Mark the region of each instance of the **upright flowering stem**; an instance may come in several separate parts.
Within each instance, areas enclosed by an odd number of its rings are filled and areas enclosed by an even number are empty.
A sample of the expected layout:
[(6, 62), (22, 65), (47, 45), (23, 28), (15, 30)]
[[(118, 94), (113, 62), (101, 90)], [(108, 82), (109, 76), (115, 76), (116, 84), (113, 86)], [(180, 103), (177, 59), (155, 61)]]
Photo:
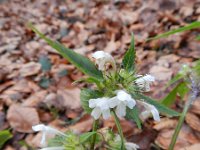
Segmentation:
[(121, 150), (125, 150), (125, 146), (123, 133), (120, 123), (120, 122), (115, 112), (113, 111), (112, 111), (115, 121), (117, 127), (121, 140)]
[(176, 143), (177, 139), (178, 136), (180, 131), (185, 118), (187, 112), (190, 106), (196, 98), (197, 96), (197, 94), (195, 93), (191, 93), (194, 95), (191, 95), (189, 100), (187, 102), (184, 107), (183, 112), (182, 112), (177, 125), (171, 141), (169, 148), (169, 150), (174, 150), (174, 147)]
[[(96, 138), (96, 133), (92, 136), (91, 144), (90, 149), (90, 150), (94, 150)], [(93, 132), (96, 132), (97, 131), (98, 127), (99, 120), (95, 120), (93, 123)]]

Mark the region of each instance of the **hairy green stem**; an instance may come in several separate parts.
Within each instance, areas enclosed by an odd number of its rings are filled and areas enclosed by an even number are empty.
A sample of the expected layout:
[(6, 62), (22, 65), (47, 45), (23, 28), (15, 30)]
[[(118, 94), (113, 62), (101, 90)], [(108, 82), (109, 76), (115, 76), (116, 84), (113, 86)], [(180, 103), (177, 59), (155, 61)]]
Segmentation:
[(115, 121), (117, 127), (121, 140), (121, 150), (125, 150), (125, 146), (123, 133), (120, 123), (120, 122), (115, 112), (113, 111), (112, 111)]
[[(90, 149), (90, 150), (94, 150), (95, 148), (96, 134), (96, 133), (92, 136), (91, 144)], [(96, 132), (97, 131), (98, 127), (99, 120), (95, 120), (93, 123), (93, 130), (91, 131)]]
[(169, 150), (173, 150), (177, 140), (177, 138), (181, 129), (183, 123), (187, 112), (190, 106), (196, 98), (195, 93), (194, 95), (190, 97), (190, 98), (185, 105), (180, 117), (174, 133), (169, 147)]

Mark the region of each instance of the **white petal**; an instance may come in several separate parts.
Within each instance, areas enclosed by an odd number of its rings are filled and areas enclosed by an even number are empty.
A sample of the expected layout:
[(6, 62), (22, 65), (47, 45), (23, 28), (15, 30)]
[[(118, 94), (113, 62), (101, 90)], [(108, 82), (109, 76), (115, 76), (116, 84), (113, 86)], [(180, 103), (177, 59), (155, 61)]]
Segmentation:
[(120, 103), (117, 107), (115, 111), (117, 116), (120, 117), (120, 118), (125, 116), (126, 114), (126, 106), (122, 103)]
[(96, 107), (96, 102), (97, 104), (98, 99), (90, 99), (89, 102), (89, 107), (92, 108)]
[(45, 127), (47, 127), (43, 124), (37, 124), (39, 125), (32, 126), (32, 129), (37, 132), (40, 131), (45, 131)]
[(142, 78), (146, 81), (153, 82), (155, 81), (155, 77), (148, 74), (147, 74)]
[(138, 102), (138, 103), (144, 106), (146, 110), (144, 112), (143, 111), (141, 115), (146, 119), (148, 115), (149, 117), (150, 113), (152, 114), (155, 121), (160, 121), (160, 118), (159, 113), (155, 106), (152, 105), (145, 102), (139, 101)]
[(103, 119), (107, 119), (111, 117), (110, 110), (108, 108), (106, 111), (105, 109), (102, 113), (103, 117)]
[(101, 112), (100, 108), (97, 107), (93, 109), (91, 114), (94, 118), (96, 120), (101, 116)]
[(144, 120), (145, 120), (150, 117), (151, 113), (152, 112), (145, 110), (147, 111), (143, 111), (140, 115), (141, 119)]
[(117, 98), (122, 101), (124, 101), (128, 99), (130, 95), (128, 94), (124, 91), (123, 90), (119, 90), (118, 92), (117, 90)]
[(143, 87), (145, 92), (149, 92), (151, 90), (150, 85), (149, 83), (145, 83), (144, 87)]
[(67, 135), (56, 129), (49, 126), (46, 126), (46, 132), (50, 134), (55, 134), (64, 136), (68, 136)]
[(102, 58), (106, 56), (106, 53), (103, 51), (96, 51), (96, 52), (92, 54), (92, 57), (96, 59), (98, 59)]
[(96, 63), (98, 66), (99, 70), (105, 71), (103, 70), (107, 69), (105, 67), (106, 63), (110, 63), (115, 71), (116, 69), (116, 65), (114, 59), (110, 54), (103, 51), (98, 51), (96, 52), (91, 56), (96, 59)]
[(117, 97), (114, 97), (110, 99), (109, 102), (109, 107), (112, 108), (116, 107), (119, 103), (119, 99), (118, 101)]
[(151, 112), (155, 121), (160, 121), (160, 118), (158, 110), (152, 105), (152, 107)]
[(48, 147), (40, 149), (41, 150), (64, 150), (66, 148), (62, 147)]
[(42, 146), (46, 146), (46, 132), (43, 132), (42, 134), (42, 138), (40, 143)]
[(106, 70), (105, 69), (105, 64), (107, 64), (103, 61), (99, 63), (97, 63), (98, 65), (98, 69), (102, 71)]
[(126, 149), (129, 150), (135, 150), (139, 149), (139, 146), (137, 144), (129, 142), (126, 142), (125, 145)]
[(108, 109), (109, 109), (109, 99), (105, 97), (104, 97), (100, 99), (99, 99), (97, 103), (97, 106), (95, 107), (99, 107), (101, 110), (102, 111)]
[(40, 124), (38, 125), (32, 126), (32, 129), (37, 132), (40, 131), (42, 131), (44, 133), (57, 134), (61, 135), (66, 136), (65, 134), (58, 130), (49, 126), (45, 126), (44, 124)]
[(127, 106), (131, 109), (136, 105), (136, 101), (133, 99), (132, 99), (127, 102)]

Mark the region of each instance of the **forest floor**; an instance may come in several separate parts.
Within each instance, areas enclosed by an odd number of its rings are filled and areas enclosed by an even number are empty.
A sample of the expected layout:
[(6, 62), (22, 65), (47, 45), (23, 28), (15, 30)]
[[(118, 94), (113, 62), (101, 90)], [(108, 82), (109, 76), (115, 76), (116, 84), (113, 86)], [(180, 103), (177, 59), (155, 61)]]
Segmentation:
[[(3, 149), (8, 150), (23, 150), (39, 148), (41, 135), (33, 133), (31, 126), (40, 123), (48, 124), (63, 131), (71, 129), (79, 133), (91, 130), (93, 121), (91, 117), (82, 113), (79, 96), (81, 87), (90, 87), (85, 84), (71, 85), (75, 80), (80, 79), (83, 75), (75, 67), (62, 57), (29, 29), (26, 24), (31, 21), (36, 27), (36, 28), (49, 37), (59, 41), (66, 46), (83, 55), (90, 57), (93, 52), (99, 50), (103, 50), (111, 54), (120, 62), (129, 45), (132, 31), (135, 37), (137, 60), (137, 72), (141, 74), (150, 74), (155, 76), (156, 81), (148, 95), (158, 100), (162, 100), (170, 90), (165, 88), (166, 83), (177, 73), (183, 64), (187, 64), (191, 65), (196, 60), (200, 58), (200, 42), (194, 39), (200, 30), (193, 30), (171, 36), (167, 38), (146, 42), (147, 38), (185, 25), (194, 21), (200, 21), (200, 2), (197, 0), (121, 0), (106, 1), (96, 0), (92, 1), (86, 0), (75, 1), (71, 0), (62, 1), (52, 0), (4, 0), (0, 2), (0, 130), (9, 129), (14, 137), (4, 145)], [(178, 118), (167, 118), (163, 116), (161, 122), (156, 123), (149, 119), (143, 126), (143, 130), (138, 129), (133, 121), (121, 120), (124, 134), (127, 139), (136, 143), (144, 150), (161, 148), (167, 149), (176, 125)], [(200, 101), (196, 101), (187, 115), (175, 148), (177, 150), (200, 150)], [(177, 95), (177, 101), (171, 108), (180, 112), (184, 106), (184, 102)], [(114, 121), (112, 119), (105, 121), (102, 120), (101, 127), (112, 127), (115, 131)]]

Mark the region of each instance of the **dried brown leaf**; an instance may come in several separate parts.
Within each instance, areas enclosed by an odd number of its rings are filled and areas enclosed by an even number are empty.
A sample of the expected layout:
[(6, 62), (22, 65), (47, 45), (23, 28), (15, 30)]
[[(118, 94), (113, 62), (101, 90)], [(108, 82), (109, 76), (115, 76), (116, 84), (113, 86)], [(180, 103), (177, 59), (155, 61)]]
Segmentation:
[(7, 119), (9, 123), (13, 129), (19, 132), (27, 133), (31, 133), (33, 132), (32, 127), (34, 125), (39, 124), (39, 117), (37, 112), (36, 109), (28, 107), (25, 107), (15, 104), (11, 106), (10, 107), (8, 111), (7, 118)]

